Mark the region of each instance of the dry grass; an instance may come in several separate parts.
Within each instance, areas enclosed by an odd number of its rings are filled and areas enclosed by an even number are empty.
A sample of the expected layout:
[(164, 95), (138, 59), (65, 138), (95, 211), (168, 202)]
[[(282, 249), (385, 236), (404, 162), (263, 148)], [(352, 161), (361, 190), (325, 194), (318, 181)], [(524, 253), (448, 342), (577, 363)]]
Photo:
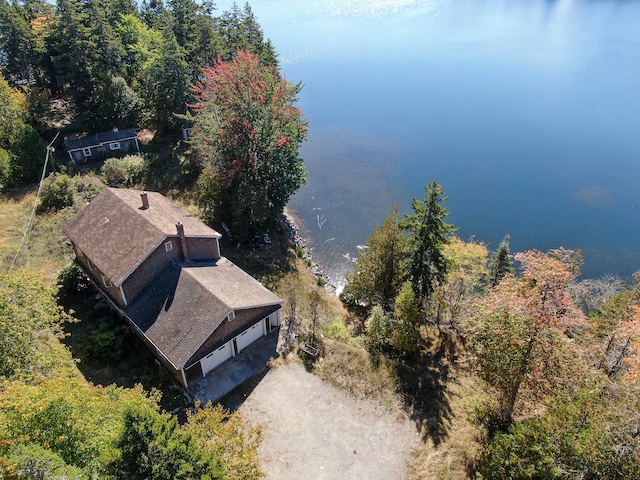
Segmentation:
[(344, 390), (357, 397), (366, 397), (378, 399), (387, 406), (399, 406), (399, 400), (395, 392), (398, 378), (392, 366), (383, 358), (375, 365), (367, 350), (331, 340), (325, 340), (325, 355), (322, 361), (314, 364), (314, 372), (324, 380)]
[(71, 251), (68, 240), (62, 231), (62, 227), (76, 212), (75, 208), (68, 208), (59, 213), (43, 215), (36, 215), (19, 252), (16, 257), (35, 199), (35, 189), (11, 195), (5, 195), (0, 198), (0, 263), (2, 271), (6, 272), (16, 258), (13, 268), (25, 268), (42, 274), (53, 280), (60, 269), (71, 260)]
[(413, 452), (408, 471), (408, 480), (428, 479), (449, 480), (456, 480), (470, 478), (470, 472), (480, 452), (482, 431), (478, 425), (471, 420), (474, 410), (482, 395), (480, 391), (477, 379), (464, 370), (456, 369), (448, 383), (446, 394), (451, 411), (447, 427), (447, 434), (444, 440), (437, 444), (427, 437)]

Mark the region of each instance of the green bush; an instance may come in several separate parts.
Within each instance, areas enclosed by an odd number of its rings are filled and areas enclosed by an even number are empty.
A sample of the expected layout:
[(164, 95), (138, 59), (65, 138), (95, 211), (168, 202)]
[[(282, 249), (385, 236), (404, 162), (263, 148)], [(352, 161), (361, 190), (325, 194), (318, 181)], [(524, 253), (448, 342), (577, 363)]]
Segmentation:
[(116, 362), (120, 360), (124, 352), (124, 337), (122, 325), (113, 315), (106, 315), (91, 321), (93, 328), (82, 337), (83, 345), (81, 348), (83, 354), (91, 358), (108, 362)]
[(68, 295), (72, 295), (86, 290), (91, 286), (86, 276), (80, 267), (75, 262), (71, 262), (60, 271), (57, 277), (57, 283), (59, 287), (58, 294), (60, 298)]
[(9, 478), (23, 479), (60, 479), (77, 480), (86, 479), (87, 475), (79, 468), (66, 464), (64, 460), (56, 453), (37, 444), (31, 443), (21, 444), (19, 443), (12, 446), (6, 459), (9, 466)]
[(334, 320), (326, 324), (322, 328), (322, 333), (325, 337), (344, 343), (349, 343), (351, 337), (347, 329), (346, 325), (342, 322), (338, 320)]
[(65, 174), (51, 174), (46, 178), (42, 187), (38, 209), (38, 213), (60, 210), (68, 206), (74, 205), (74, 196), (76, 192), (76, 187), (72, 178)]
[(147, 172), (147, 162), (139, 155), (128, 155), (121, 158), (111, 158), (105, 161), (102, 167), (101, 171), (105, 178), (107, 184), (112, 187), (130, 187), (138, 185), (142, 182)]
[(77, 190), (80, 196), (86, 201), (90, 201), (98, 195), (106, 186), (100, 179), (92, 175), (84, 175), (82, 176), (76, 177), (76, 184)]
[(11, 180), (11, 167), (12, 169), (11, 160), (11, 153), (3, 148), (0, 148), (0, 181), (3, 186)]

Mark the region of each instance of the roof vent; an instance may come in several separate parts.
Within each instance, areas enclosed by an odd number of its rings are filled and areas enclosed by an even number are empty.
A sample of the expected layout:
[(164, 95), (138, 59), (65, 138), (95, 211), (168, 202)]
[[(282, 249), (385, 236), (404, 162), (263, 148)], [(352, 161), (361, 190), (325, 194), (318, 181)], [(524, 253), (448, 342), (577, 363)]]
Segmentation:
[(149, 207), (149, 202), (147, 192), (142, 191), (140, 194), (142, 202), (142, 209), (148, 209)]

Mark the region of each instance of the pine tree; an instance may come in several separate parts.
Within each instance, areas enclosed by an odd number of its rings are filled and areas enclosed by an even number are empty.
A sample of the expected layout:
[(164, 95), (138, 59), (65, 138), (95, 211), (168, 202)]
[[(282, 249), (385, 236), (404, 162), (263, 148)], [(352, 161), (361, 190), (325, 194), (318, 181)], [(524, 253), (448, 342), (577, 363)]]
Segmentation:
[(186, 113), (189, 80), (188, 73), (188, 65), (185, 59), (184, 50), (178, 44), (171, 30), (165, 29), (163, 41), (159, 52), (148, 61), (142, 72), (141, 91), (145, 112), (147, 117), (145, 122), (150, 128), (161, 130), (176, 127), (179, 121), (174, 115), (175, 113), (182, 114)]
[(438, 284), (442, 283), (448, 270), (448, 262), (442, 249), (449, 241), (448, 235), (456, 230), (453, 225), (445, 222), (445, 218), (450, 214), (447, 208), (440, 204), (449, 197), (443, 197), (444, 189), (436, 180), (425, 186), (425, 200), (420, 200), (415, 197), (412, 201), (413, 214), (405, 214), (405, 219), (400, 226), (409, 233), (408, 244), (409, 276), (419, 305), (432, 294)]
[(503, 277), (508, 274), (512, 274), (515, 272), (509, 248), (509, 242), (510, 236), (506, 235), (500, 244), (498, 250), (491, 255), (489, 263), (489, 283), (492, 288), (499, 284)]

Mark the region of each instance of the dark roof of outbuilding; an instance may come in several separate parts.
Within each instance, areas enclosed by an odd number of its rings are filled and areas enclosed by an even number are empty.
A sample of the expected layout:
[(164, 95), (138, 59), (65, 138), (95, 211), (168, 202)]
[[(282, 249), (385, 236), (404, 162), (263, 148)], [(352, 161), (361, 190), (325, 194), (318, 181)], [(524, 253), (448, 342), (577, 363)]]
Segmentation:
[(112, 130), (98, 133), (94, 135), (75, 138), (66, 139), (65, 144), (67, 151), (77, 150), (79, 149), (97, 146), (107, 143), (119, 141), (130, 138), (135, 138), (137, 134), (135, 128), (127, 128), (125, 129)]
[(256, 308), (261, 312), (265, 306), (278, 307), (283, 301), (230, 261), (223, 257), (216, 261), (195, 265), (189, 262), (169, 266), (158, 275), (143, 291), (126, 311), (129, 317), (147, 337), (177, 369), (185, 368), (186, 364), (226, 319), (231, 310)]
[(220, 238), (220, 234), (215, 231), (159, 193), (155, 192), (146, 192), (150, 208), (143, 209), (139, 190), (107, 188), (69, 222), (63, 229), (66, 234), (73, 242), (114, 285), (119, 286), (148, 255), (152, 253), (168, 236), (177, 237), (176, 223), (181, 222), (184, 226), (185, 237)]

